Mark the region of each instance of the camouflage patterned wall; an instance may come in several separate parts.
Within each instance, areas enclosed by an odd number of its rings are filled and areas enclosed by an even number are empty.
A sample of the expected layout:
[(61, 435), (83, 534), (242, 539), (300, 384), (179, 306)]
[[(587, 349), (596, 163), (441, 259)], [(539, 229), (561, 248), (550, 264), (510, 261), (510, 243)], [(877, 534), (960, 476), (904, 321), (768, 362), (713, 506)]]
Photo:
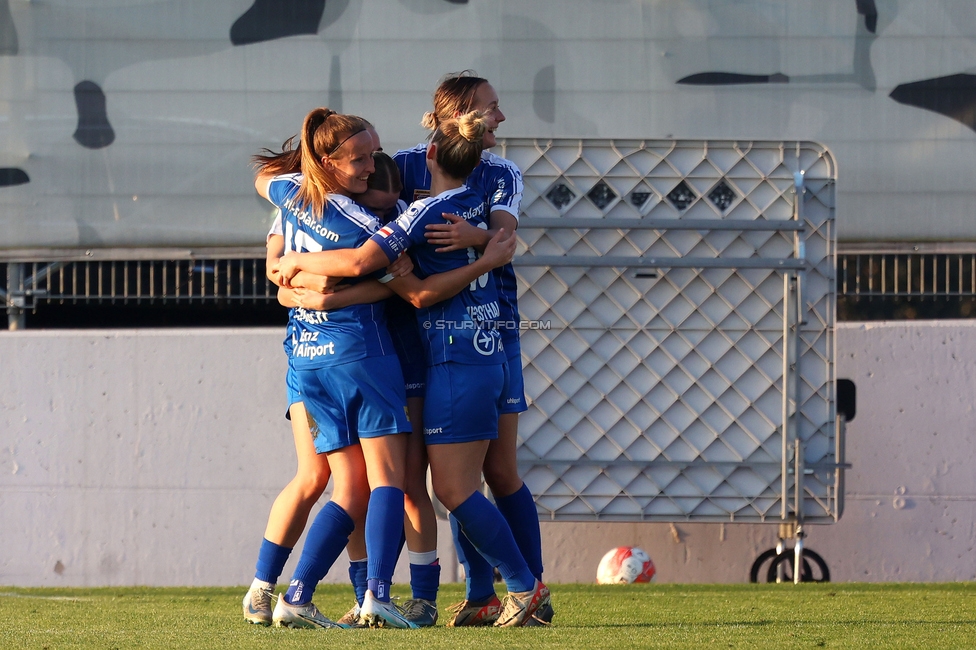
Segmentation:
[(249, 156), (294, 134), (309, 109), (322, 105), (365, 116), (377, 125), (388, 150), (413, 144), (425, 136), (418, 122), (441, 75), (470, 67), (494, 82), (508, 118), (498, 137), (698, 138), (818, 141), (830, 149), (839, 165), (837, 222), (840, 240), (976, 240), (976, 222), (970, 216), (976, 197), (976, 17), (971, 0), (737, 0), (491, 0), (221, 0), (57, 0), (42, 2), (0, 1), (0, 255), (22, 248), (261, 246), (271, 216), (252, 189)]

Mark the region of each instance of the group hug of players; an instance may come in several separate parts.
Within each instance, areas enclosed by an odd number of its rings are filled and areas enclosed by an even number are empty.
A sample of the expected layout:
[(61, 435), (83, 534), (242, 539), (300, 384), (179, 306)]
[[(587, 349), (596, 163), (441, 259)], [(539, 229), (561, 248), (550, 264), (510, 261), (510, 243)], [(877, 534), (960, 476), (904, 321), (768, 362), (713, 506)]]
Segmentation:
[[(550, 624), (553, 613), (549, 592), (543, 581), (540, 526), (533, 497), (517, 473), (516, 452), (518, 413), (526, 410), (520, 352), (516, 278), (511, 264), (522, 191), (521, 173), (513, 163), (487, 151), (495, 144), (495, 130), (505, 118), (491, 83), (468, 72), (446, 75), (434, 93), (432, 109), (421, 122), (431, 132), (426, 142), (390, 157), (383, 152), (376, 129), (366, 119), (318, 107), (306, 116), (300, 134), (286, 141), (279, 153), (266, 150), (256, 156), (256, 190), (279, 210), (268, 238), (268, 273), (279, 288), (279, 302), (291, 308), (286, 339), (288, 406), (298, 458), (298, 473), (275, 499), (259, 552), (255, 577), (242, 603), (245, 620), (262, 625), (325, 628), (376, 627), (414, 628), (432, 626), (438, 621), (437, 597), (440, 578), (434, 511), (427, 485), (428, 465), (434, 494), (449, 512), (457, 556), (465, 571), (465, 600), (450, 607), (446, 626), (525, 626)], [(337, 620), (325, 617), (312, 602), (315, 589), (345, 548), (357, 604)], [(287, 590), (275, 599), (276, 582), (331, 476), (332, 496), (313, 518)], [(389, 598), (393, 573), (404, 544), (409, 558), (412, 597), (399, 606)], [(496, 568), (509, 590), (503, 601), (496, 596), (494, 581)], [(494, 503), (481, 492), (482, 477), (492, 492)]]

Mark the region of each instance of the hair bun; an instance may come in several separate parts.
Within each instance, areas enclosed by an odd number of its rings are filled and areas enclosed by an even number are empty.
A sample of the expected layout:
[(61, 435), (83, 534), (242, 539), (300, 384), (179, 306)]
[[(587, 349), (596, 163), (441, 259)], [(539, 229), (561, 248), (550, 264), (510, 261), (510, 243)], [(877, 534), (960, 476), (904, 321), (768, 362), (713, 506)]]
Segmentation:
[(458, 119), (458, 130), (460, 135), (466, 140), (470, 142), (477, 142), (481, 141), (488, 127), (483, 111), (472, 111), (462, 116)]
[(437, 118), (435, 112), (429, 111), (425, 112), (420, 123), (423, 128), (430, 130), (434, 130), (437, 128), (438, 124)]

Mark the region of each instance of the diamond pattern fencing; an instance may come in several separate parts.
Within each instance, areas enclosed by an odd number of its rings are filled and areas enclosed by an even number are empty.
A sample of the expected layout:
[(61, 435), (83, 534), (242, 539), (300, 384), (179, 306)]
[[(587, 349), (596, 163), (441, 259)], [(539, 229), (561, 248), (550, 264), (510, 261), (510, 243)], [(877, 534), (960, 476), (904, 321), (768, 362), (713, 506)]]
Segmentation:
[(835, 236), (833, 231), (835, 166), (825, 147), (805, 142), (550, 140), (508, 139), (499, 152), (522, 168), (525, 182), (516, 266), (519, 278), (523, 362), (529, 409), (520, 419), (520, 465), (543, 517), (558, 520), (740, 521), (834, 521), (841, 515), (843, 446), (834, 405)]

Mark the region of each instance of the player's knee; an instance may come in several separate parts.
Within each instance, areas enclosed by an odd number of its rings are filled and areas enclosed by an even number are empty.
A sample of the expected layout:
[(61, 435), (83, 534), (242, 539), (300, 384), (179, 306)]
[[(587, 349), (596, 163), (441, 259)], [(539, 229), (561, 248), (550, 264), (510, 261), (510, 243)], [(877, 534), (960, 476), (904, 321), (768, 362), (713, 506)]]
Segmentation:
[(321, 470), (317, 468), (313, 468), (300, 472), (296, 477), (301, 493), (309, 498), (318, 499), (324, 491), (329, 482), (331, 474), (329, 470)]
[(452, 511), (463, 503), (471, 494), (464, 494), (458, 488), (458, 486), (446, 485), (439, 486), (435, 484), (434, 489), (435, 495), (440, 502), (448, 511)]
[(429, 501), (429, 495), (426, 481), (426, 477), (420, 477), (409, 474), (404, 478), (404, 491), (406, 497), (414, 501), (425, 499)]
[(483, 471), (485, 481), (494, 496), (497, 498), (510, 495), (520, 489), (522, 484), (522, 480), (517, 471), (517, 467), (509, 467), (505, 464), (497, 464), (490, 466), (486, 466)]

